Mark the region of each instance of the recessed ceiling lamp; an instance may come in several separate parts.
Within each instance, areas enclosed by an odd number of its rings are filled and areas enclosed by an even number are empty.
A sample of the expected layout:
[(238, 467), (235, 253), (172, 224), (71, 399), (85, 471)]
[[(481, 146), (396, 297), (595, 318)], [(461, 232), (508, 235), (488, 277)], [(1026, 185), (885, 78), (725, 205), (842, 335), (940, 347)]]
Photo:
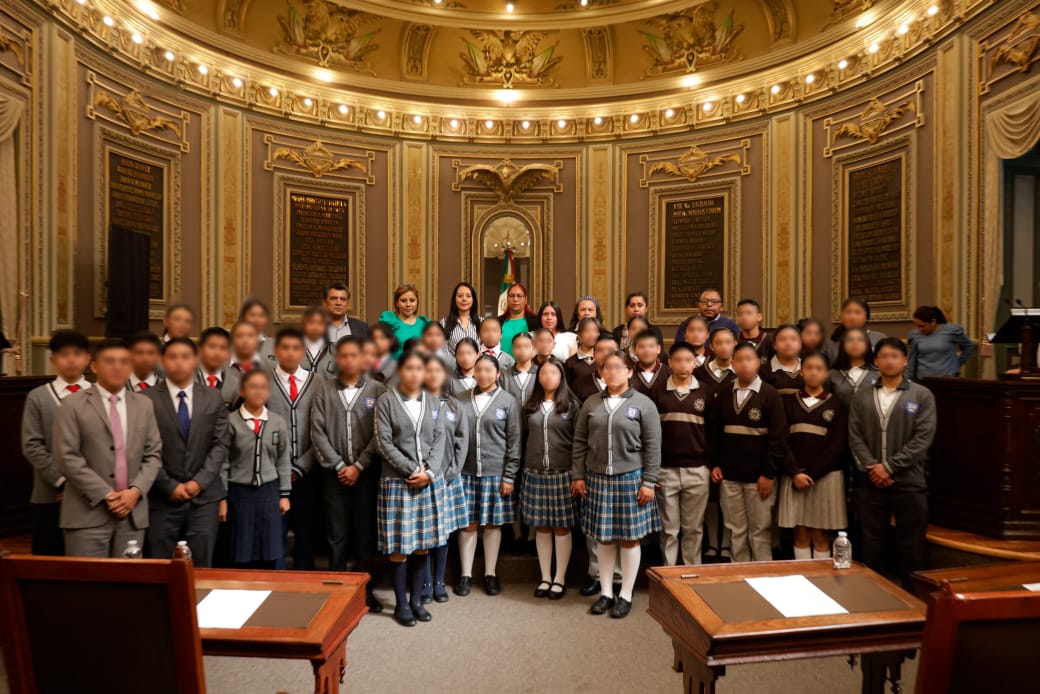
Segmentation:
[(456, 119), (450, 119), (449, 124), (450, 128), (454, 129), (458, 129), (459, 125), (459, 121)]
[(332, 74), (327, 70), (317, 70), (314, 75), (321, 81), (325, 83), (330, 83), (332, 80)]
[(670, 119), (674, 117), (675, 113), (674, 109), (669, 108), (665, 110), (664, 115), (666, 119)]
[(508, 2), (505, 7), (506, 11), (507, 12), (511, 13), (515, 10), (514, 3), (512, 2)]
[(903, 24), (898, 27), (897, 32), (900, 36), (904, 35), (908, 32), (909, 28), (907, 24)]
[(703, 103), (702, 108), (705, 113), (710, 112), (714, 106), (714, 102), (709, 100)]
[(601, 116), (595, 116), (593, 120), (594, 125), (598, 126), (602, 124), (603, 120)]
[(205, 64), (200, 64), (197, 69), (200, 74), (204, 75), (208, 74), (208, 68)]
[(697, 86), (700, 82), (700, 77), (696, 75), (688, 75), (683, 78), (683, 86), (687, 88), (691, 88)]
[(558, 119), (557, 124), (558, 128), (562, 129), (566, 127), (568, 122), (564, 119)]
[(640, 118), (639, 114), (635, 113), (634, 113), (630, 115), (630, 122), (634, 124), (638, 122)]
[(810, 73), (805, 76), (805, 83), (810, 85), (814, 83), (816, 78), (814, 73)]
[(378, 110), (376, 114), (376, 115), (378, 119), (383, 120), (386, 116), (386, 114), (384, 110)]
[(843, 70), (847, 68), (849, 64), (847, 60), (843, 59), (837, 63), (839, 70)]
[(736, 103), (741, 104), (742, 104), (746, 101), (746, 97), (745, 94), (738, 94), (735, 98)]
[(242, 79), (236, 76), (232, 79), (232, 83), (235, 88), (240, 88), (244, 85)]
[(87, 4), (86, 3), (86, 1), (88, 0), (77, 0), (77, 3), (81, 5)]
[(522, 129), (526, 130), (530, 128), (530, 123), (528, 120), (524, 120), (520, 123)]
[[(153, 20), (159, 20), (159, 15), (153, 4), (153, 3), (142, 0), (137, 3), (138, 7)], [(85, 0), (78, 0), (79, 4), (85, 4)]]
[(140, 44), (144, 41), (143, 40), (142, 36), (138, 33), (134, 33), (132, 36), (132, 41), (136, 44)]
[(441, 4), (442, 0), (433, 0), (434, 2), (434, 4)]
[(111, 27), (114, 25), (114, 21), (111, 17), (107, 15), (103, 17), (103, 23), (107, 26)]
[(310, 97), (306, 97), (303, 101), (304, 105), (309, 108), (313, 106), (313, 101)]
[(412, 119), (414, 124), (418, 125), (422, 123), (422, 116), (418, 114), (414, 114)]
[(781, 88), (779, 84), (775, 84), (770, 88), (771, 93), (774, 95), (780, 94)]
[(584, 7), (588, 5), (588, 0), (581, 0), (580, 3), (582, 7)]
[(499, 101), (508, 106), (518, 99), (518, 94), (512, 89), (502, 89), (498, 91), (497, 97)]
[(278, 89), (274, 87), (270, 87), (272, 88), (269, 88), (268, 92), (271, 97), (277, 97), (279, 93)]
[(928, 8), (927, 12), (928, 16), (933, 16), (937, 14), (939, 10), (938, 6), (933, 4)]
[(876, 43), (872, 43), (868, 48), (869, 53), (873, 54), (878, 52), (880, 46)]
[(348, 106), (344, 104), (340, 104), (338, 108), (339, 113), (342, 115), (346, 115), (349, 111), (349, 107)]
[(493, 129), (495, 125), (494, 121), (493, 121), (489, 119), (484, 122), (485, 129), (489, 130)]

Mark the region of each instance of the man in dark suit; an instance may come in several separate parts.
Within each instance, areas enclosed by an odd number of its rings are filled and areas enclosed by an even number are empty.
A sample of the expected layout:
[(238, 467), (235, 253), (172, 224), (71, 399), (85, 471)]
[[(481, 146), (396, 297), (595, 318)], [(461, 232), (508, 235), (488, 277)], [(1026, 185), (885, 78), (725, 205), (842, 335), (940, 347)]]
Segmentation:
[(346, 315), (350, 308), (351, 297), (349, 288), (344, 282), (333, 282), (326, 287), (323, 304), (329, 316), (328, 339), (330, 345), (336, 345), (340, 338), (350, 335), (365, 337), (369, 335), (369, 328), (366, 322)]
[(65, 398), (55, 417), (53, 439), (55, 467), (67, 479), (60, 510), (60, 524), (64, 532), (67, 556), (120, 557), (130, 541), (142, 542), (149, 523), (148, 494), (161, 467), (161, 440), (151, 402), (142, 394), (126, 391), (126, 384), (131, 372), (130, 350), (124, 340), (107, 338), (97, 348), (91, 367), (97, 378), (95, 387), (81, 390)]
[(189, 338), (173, 338), (164, 345), (162, 361), (165, 378), (144, 393), (153, 404), (162, 443), (162, 467), (149, 494), (150, 524), (144, 553), (150, 558), (170, 558), (178, 540), (187, 540), (195, 565), (210, 567), (218, 528), (219, 501), (227, 495), (220, 476), (228, 455), (226, 436), (228, 412), (219, 391), (200, 384), (195, 378), (198, 363), (196, 345)]

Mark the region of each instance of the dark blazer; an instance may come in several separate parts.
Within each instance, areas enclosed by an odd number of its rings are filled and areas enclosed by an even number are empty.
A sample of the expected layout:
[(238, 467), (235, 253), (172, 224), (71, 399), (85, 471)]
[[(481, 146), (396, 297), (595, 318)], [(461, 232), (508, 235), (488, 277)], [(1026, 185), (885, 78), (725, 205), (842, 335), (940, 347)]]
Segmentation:
[(219, 476), (229, 454), (226, 435), (228, 412), (219, 390), (194, 382), (191, 387), (192, 408), (188, 439), (183, 438), (166, 379), (144, 393), (152, 402), (162, 442), (162, 466), (151, 489), (149, 501), (154, 506), (179, 506), (181, 502), (171, 501), (169, 497), (179, 483), (195, 480), (203, 491), (189, 502), (198, 506), (225, 499), (226, 491)]
[[(363, 338), (369, 336), (370, 332), (369, 325), (362, 320), (348, 315), (345, 319), (349, 327), (351, 335), (361, 337)], [(335, 347), (335, 343), (330, 340), (330, 347)]]

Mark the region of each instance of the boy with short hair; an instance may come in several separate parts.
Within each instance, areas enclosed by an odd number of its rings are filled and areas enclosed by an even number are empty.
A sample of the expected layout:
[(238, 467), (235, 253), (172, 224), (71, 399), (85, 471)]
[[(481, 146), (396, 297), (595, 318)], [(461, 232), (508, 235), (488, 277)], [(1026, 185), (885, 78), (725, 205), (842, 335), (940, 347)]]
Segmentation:
[(711, 333), (709, 340), (711, 357), (692, 372), (697, 380), (712, 389), (720, 391), (724, 390), (725, 386), (734, 380), (735, 374), (732, 363), (732, 358), (737, 342), (736, 335), (730, 330), (723, 328)]
[(768, 362), (775, 353), (771, 336), (760, 328), (763, 318), (759, 302), (751, 298), (743, 298), (737, 303), (736, 322), (740, 329), (738, 337), (738, 342), (749, 342), (754, 346), (763, 364)]
[(514, 366), (515, 360), (508, 354), (503, 351), (501, 347), (502, 329), (497, 320), (486, 320), (481, 323), (478, 333), (480, 340), (480, 353), (495, 357), (499, 364), (500, 370), (504, 372)]
[(652, 330), (645, 330), (633, 337), (633, 349), (636, 359), (633, 369), (632, 387), (639, 392), (650, 397), (656, 385), (665, 382), (672, 373), (669, 365), (662, 363), (660, 357), (662, 346), (657, 333)]
[(126, 388), (131, 392), (142, 392), (155, 385), (162, 376), (160, 363), (162, 346), (162, 340), (153, 333), (144, 331), (131, 336), (127, 341), (130, 352), (130, 358), (132, 371), (127, 381)]
[(229, 364), (230, 369), (240, 376), (244, 373), (261, 367), (260, 342), (260, 335), (255, 326), (247, 321), (241, 320), (233, 325), (230, 332), (231, 344), (231, 356)]
[(328, 341), (329, 323), (328, 316), (323, 308), (319, 306), (311, 306), (302, 313), (300, 326), (304, 336), (305, 357), (302, 363), (302, 367), (313, 373), (322, 381), (335, 377), (336, 361), (333, 347)]
[(227, 330), (217, 325), (205, 329), (201, 334), (198, 349), (199, 364), (196, 377), (198, 382), (219, 392), (227, 408), (231, 411), (238, 397), (239, 373), (229, 366), (231, 347), (231, 338)]
[(59, 330), (54, 333), (49, 342), (50, 362), (57, 375), (53, 381), (35, 388), (27, 395), (22, 418), (22, 453), (33, 467), (33, 486), (30, 499), (31, 519), (31, 550), (34, 555), (60, 556), (64, 554), (63, 534), (59, 522), (60, 503), (66, 480), (55, 465), (52, 443), (53, 424), (56, 413), (64, 398), (92, 386), (83, 375), (90, 361), (89, 343), (85, 335), (72, 330)]

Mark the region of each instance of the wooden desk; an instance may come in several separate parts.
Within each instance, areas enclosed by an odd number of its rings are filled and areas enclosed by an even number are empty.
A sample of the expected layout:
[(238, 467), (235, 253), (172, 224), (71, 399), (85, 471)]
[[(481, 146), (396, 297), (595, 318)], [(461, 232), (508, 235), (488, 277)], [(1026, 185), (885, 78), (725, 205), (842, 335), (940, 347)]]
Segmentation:
[(980, 565), (914, 572), (911, 577), (915, 594), (926, 603), (931, 602), (933, 594), (941, 589), (943, 581), (950, 581), (950, 588), (957, 593), (967, 593), (1012, 590), (1021, 590), (1023, 584), (1040, 583), (1040, 561)]
[[(830, 560), (748, 563), (653, 568), (647, 572), (650, 580), (650, 614), (673, 640), (676, 671), (683, 672), (683, 691), (687, 694), (714, 694), (717, 679), (725, 674), (726, 665), (827, 656), (863, 654), (863, 692), (883, 692), (886, 678), (897, 688), (903, 652), (916, 650), (921, 642), (926, 612), (925, 604), (859, 563), (844, 571), (835, 571)], [(850, 612), (827, 616), (785, 618), (743, 580), (747, 577), (803, 575)]]
[(314, 694), (337, 694), (345, 672), (347, 638), (367, 611), (364, 586), (369, 580), (368, 574), (361, 573), (229, 570), (225, 569), (197, 569), (195, 573), (196, 603), (213, 589), (269, 590), (273, 593), (241, 629), (200, 629), (203, 653), (207, 655), (249, 657), (306, 659), (311, 662), (315, 677)]

